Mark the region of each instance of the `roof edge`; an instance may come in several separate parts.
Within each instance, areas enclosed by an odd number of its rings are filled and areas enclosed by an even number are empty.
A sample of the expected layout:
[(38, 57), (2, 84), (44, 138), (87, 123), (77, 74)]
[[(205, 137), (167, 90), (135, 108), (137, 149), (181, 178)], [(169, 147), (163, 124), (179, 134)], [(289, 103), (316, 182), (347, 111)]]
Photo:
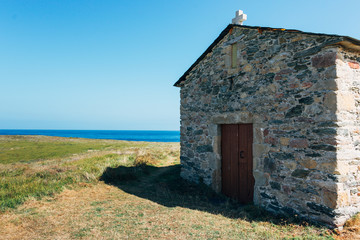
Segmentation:
[[(337, 37), (341, 38), (338, 43), (335, 43), (350, 49), (354, 49), (360, 52), (360, 40), (346, 36), (339, 35), (333, 34), (315, 33), (309, 32), (305, 32), (298, 30), (293, 29), (273, 28), (269, 27), (251, 26), (233, 24), (229, 24), (219, 35), (214, 41), (204, 52), (176, 82), (173, 86), (180, 87), (180, 83), (184, 81), (189, 74), (196, 66), (201, 61), (205, 58), (208, 53), (212, 51), (212, 50), (228, 33), (233, 27), (237, 27), (253, 29), (257, 29), (260, 33), (264, 31), (281, 31), (289, 33), (298, 33), (310, 35)], [(347, 42), (350, 44), (343, 43)]]
[(220, 34), (214, 41), (205, 51), (190, 67), (179, 79), (173, 86), (178, 87), (179, 87), (178, 84), (184, 80), (186, 79), (186, 77), (195, 66), (215, 47), (223, 38), (230, 30), (234, 25), (233, 24), (229, 24)]

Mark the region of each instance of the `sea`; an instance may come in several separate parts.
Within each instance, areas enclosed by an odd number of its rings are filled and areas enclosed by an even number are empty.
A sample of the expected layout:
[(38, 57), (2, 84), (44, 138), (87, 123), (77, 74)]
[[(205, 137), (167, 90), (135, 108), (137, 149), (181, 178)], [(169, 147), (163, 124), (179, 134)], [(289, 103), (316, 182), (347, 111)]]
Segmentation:
[(180, 131), (176, 131), (138, 130), (33, 130), (29, 130), (13, 129), (15, 130), (7, 129), (0, 129), (0, 135), (40, 135), (49, 136), (66, 137), (79, 138), (102, 139), (123, 140), (132, 141), (136, 141), (159, 142), (180, 142)]

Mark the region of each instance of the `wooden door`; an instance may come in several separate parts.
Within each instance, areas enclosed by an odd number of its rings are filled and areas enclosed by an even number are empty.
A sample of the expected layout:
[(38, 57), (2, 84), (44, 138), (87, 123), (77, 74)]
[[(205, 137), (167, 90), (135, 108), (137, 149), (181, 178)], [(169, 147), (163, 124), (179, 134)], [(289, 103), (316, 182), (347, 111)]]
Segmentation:
[(253, 137), (253, 128), (252, 124), (225, 124), (221, 126), (221, 141), (222, 163), (222, 192), (226, 195), (244, 204), (253, 202), (254, 183), (253, 168), (252, 147)]

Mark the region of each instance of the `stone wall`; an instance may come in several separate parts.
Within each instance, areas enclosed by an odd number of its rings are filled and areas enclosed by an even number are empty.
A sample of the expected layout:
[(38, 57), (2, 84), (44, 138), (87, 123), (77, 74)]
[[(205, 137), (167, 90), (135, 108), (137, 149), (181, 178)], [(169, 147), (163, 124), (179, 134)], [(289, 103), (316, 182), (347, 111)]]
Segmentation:
[[(254, 129), (253, 153), (255, 186), (254, 202), (276, 213), (294, 214), (331, 225), (341, 225), (347, 216), (343, 211), (356, 211), (348, 206), (357, 201), (358, 166), (353, 154), (347, 155), (347, 151), (339, 148), (343, 146), (349, 147), (354, 154), (359, 147), (354, 139), (358, 139), (358, 102), (360, 98), (358, 88), (359, 80), (352, 83), (349, 78), (339, 74), (342, 70), (347, 77), (347, 70), (351, 70), (353, 75), (358, 74), (358, 59), (335, 46), (329, 47), (332, 43), (339, 41), (337, 37), (275, 31), (259, 31), (254, 29), (234, 27), (190, 73), (181, 85), (181, 149), (182, 177), (195, 182), (203, 181), (217, 191), (221, 192), (221, 124), (240, 123), (253, 123)], [(353, 124), (351, 129), (346, 129), (349, 121)], [(344, 161), (349, 168), (340, 167)], [(344, 67), (335, 65), (342, 62)], [(337, 164), (337, 158), (341, 159), (341, 163)], [(353, 99), (351, 103), (347, 103), (349, 98)], [(345, 79), (349, 80), (344, 86)], [(340, 111), (340, 104), (344, 111)]]
[(336, 92), (337, 98), (336, 112), (338, 121), (337, 138), (338, 149), (337, 154), (337, 162), (336, 175), (338, 178), (338, 182), (337, 186), (338, 194), (336, 203), (337, 207), (337, 212), (340, 216), (337, 222), (341, 223), (360, 210), (360, 141), (360, 69), (359, 65), (360, 61), (360, 54), (340, 49), (336, 59), (337, 70), (337, 81), (338, 88)]

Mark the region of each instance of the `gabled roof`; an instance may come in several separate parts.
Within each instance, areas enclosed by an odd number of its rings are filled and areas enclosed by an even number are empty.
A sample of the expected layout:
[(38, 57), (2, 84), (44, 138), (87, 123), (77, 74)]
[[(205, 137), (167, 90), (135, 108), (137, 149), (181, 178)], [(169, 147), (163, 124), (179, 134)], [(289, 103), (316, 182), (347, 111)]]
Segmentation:
[(257, 29), (261, 33), (265, 31), (272, 31), (272, 32), (276, 31), (288, 33), (297, 33), (309, 35), (325, 36), (332, 37), (339, 37), (339, 41), (331, 44), (341, 45), (346, 48), (353, 50), (360, 51), (360, 40), (359, 40), (346, 36), (331, 34), (314, 33), (308, 32), (304, 32), (297, 30), (290, 29), (274, 28), (267, 27), (251, 26), (238, 25), (234, 24), (229, 24), (220, 34), (215, 40), (205, 51), (190, 67), (179, 79), (173, 86), (179, 87), (181, 82), (183, 82), (189, 74), (196, 66), (197, 64), (205, 58), (207, 54), (211, 52), (216, 45), (229, 33), (229, 31), (235, 27), (251, 29)]

